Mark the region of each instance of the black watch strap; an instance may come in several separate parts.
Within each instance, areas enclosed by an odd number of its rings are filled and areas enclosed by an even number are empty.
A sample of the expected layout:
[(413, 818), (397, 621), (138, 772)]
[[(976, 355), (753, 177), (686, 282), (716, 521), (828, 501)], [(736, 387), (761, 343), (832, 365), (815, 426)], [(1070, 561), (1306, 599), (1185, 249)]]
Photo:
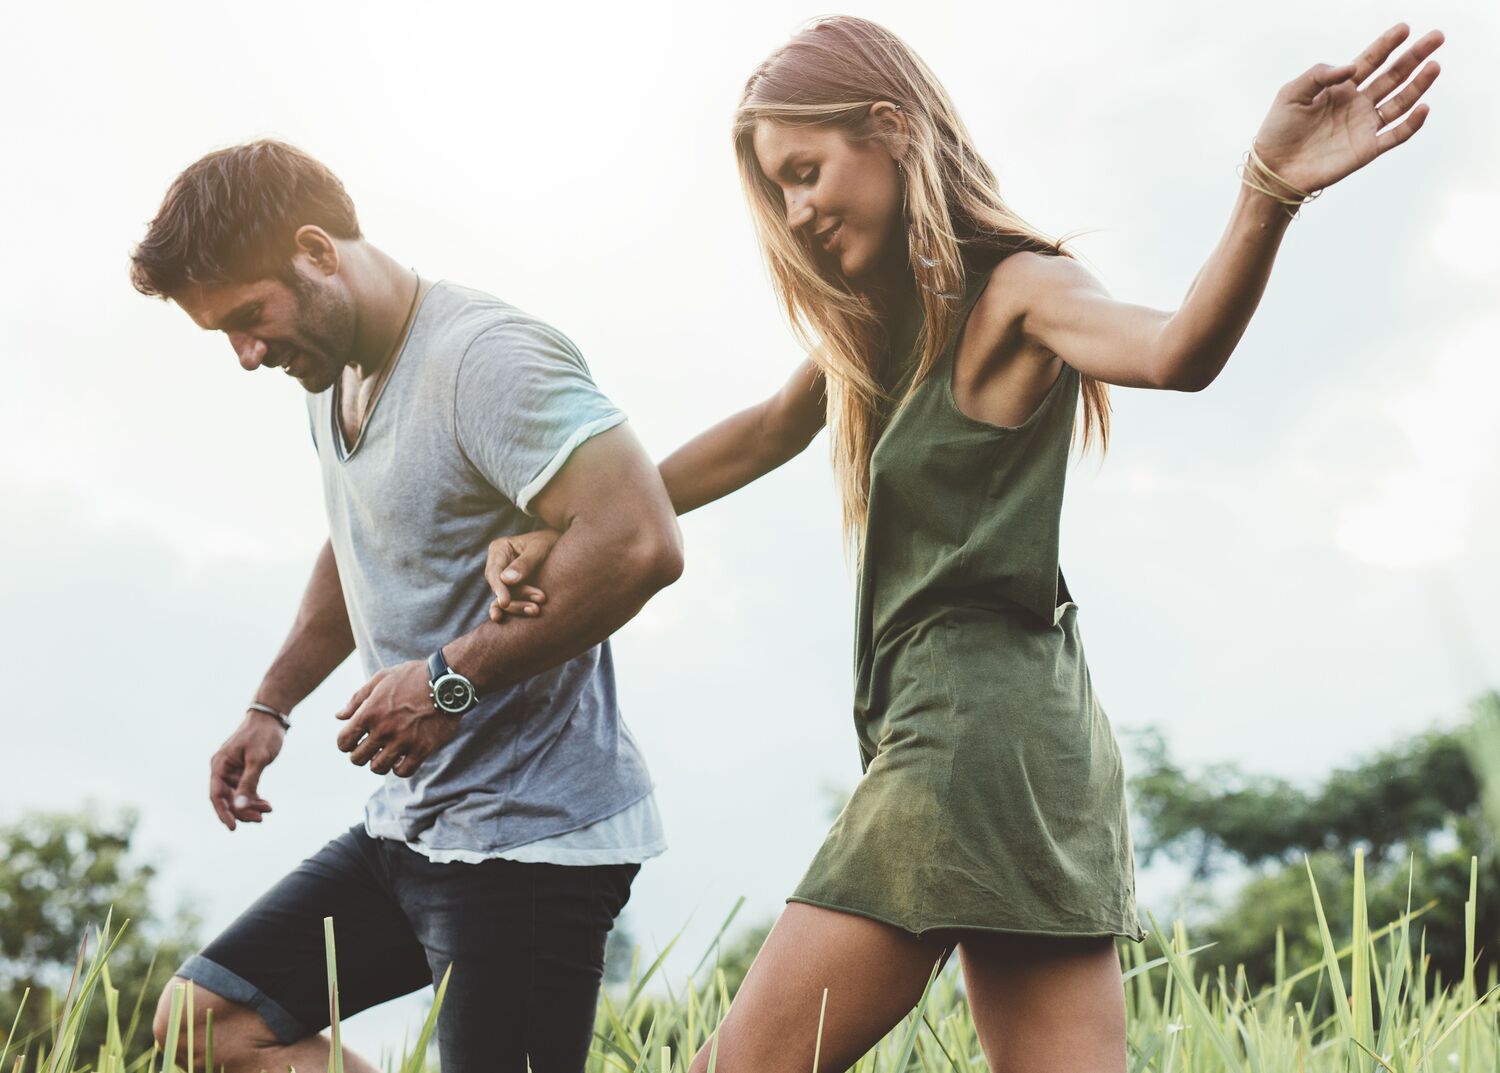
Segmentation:
[(429, 684), (434, 704), (438, 711), (450, 715), (461, 715), (472, 709), (479, 702), (477, 691), (467, 677), (451, 668), (439, 648), (428, 657)]

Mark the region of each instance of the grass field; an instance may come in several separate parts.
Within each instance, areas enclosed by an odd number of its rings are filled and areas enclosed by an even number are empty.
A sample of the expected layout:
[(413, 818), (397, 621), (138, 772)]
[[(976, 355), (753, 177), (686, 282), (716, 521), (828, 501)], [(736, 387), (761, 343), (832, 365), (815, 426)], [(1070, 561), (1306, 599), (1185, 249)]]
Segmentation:
[[(1279, 955), (1275, 980), (1252, 990), (1242, 973), (1207, 976), (1194, 971), (1195, 952), (1180, 924), (1164, 930), (1151, 918), (1151, 938), (1144, 944), (1122, 944), (1128, 1019), (1128, 1069), (1133, 1073), (1335, 1073), (1492, 1073), (1500, 1067), (1500, 993), (1493, 971), (1483, 983), (1474, 979), (1478, 859), (1473, 862), (1467, 914), (1467, 974), (1453, 983), (1432, 978), (1426, 965), (1420, 906), (1374, 930), (1365, 917), (1362, 855), (1356, 855), (1353, 905), (1324, 906), (1310, 881), (1323, 943), (1323, 958), (1315, 965), (1287, 966)], [(67, 995), (50, 997), (57, 1011), (52, 1037), (18, 1052), (11, 1038), (0, 1052), (0, 1069), (12, 1073), (172, 1073), (175, 1067), (149, 1039), (149, 1014), (154, 996), (132, 995), (127, 1002), (108, 974), (108, 953), (121, 931), (108, 922), (86, 942)], [(715, 964), (716, 942), (687, 984), (669, 990), (658, 974), (665, 952), (651, 964), (633, 964), (629, 983), (602, 996), (589, 1069), (598, 1073), (670, 1073), (684, 1071), (726, 1011), (730, 997)], [(935, 1073), (986, 1068), (954, 967), (933, 978), (918, 1008), (854, 1068), (861, 1073)], [(387, 1057), (385, 1068), (403, 1073), (437, 1070), (429, 1048), (446, 981), (439, 985), (433, 1011), (403, 1055)], [(190, 991), (176, 991), (167, 1054), (189, 1033), (206, 1031), (192, 1023)], [(81, 1027), (102, 1003), (108, 1041), (95, 1054), (76, 1053)], [(1317, 1017), (1291, 997), (1294, 986), (1312, 976), (1330, 1001), (1314, 1003), (1333, 1012)], [(335, 1040), (339, 1032), (334, 948), (329, 927), (329, 990)], [(1334, 933), (1352, 936), (1346, 947), (1335, 946)], [(205, 1034), (211, 1062), (211, 1021)]]

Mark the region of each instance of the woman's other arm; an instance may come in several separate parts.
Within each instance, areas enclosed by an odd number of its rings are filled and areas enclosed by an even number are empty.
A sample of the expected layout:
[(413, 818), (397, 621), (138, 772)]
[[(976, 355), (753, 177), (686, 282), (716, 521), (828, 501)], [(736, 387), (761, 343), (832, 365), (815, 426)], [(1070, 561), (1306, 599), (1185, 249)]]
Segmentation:
[(685, 443), (659, 464), (660, 473), (677, 514), (682, 514), (727, 495), (790, 460), (806, 448), (824, 424), (826, 411), (824, 377), (811, 360), (800, 365), (781, 389), (765, 401), (734, 414)]
[[(780, 391), (761, 403), (734, 414), (684, 444), (658, 465), (675, 513), (679, 515), (729, 494), (786, 462), (804, 450), (825, 423), (826, 402), (823, 375), (810, 359), (798, 367)], [(520, 583), (535, 574), (547, 559), (560, 534), (549, 528), (528, 533), (502, 536), (490, 542), (484, 574), (495, 596), (488, 615), (497, 623), (507, 614), (538, 615), (546, 598), (542, 590)]]

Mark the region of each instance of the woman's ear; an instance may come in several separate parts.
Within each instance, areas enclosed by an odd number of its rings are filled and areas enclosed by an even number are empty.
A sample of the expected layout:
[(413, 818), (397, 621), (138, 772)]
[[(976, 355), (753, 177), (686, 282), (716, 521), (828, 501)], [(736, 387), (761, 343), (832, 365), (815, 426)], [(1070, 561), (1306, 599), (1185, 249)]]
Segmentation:
[(872, 130), (885, 142), (893, 158), (899, 162), (904, 158), (909, 136), (909, 124), (907, 116), (899, 104), (884, 99), (871, 104), (868, 115)]

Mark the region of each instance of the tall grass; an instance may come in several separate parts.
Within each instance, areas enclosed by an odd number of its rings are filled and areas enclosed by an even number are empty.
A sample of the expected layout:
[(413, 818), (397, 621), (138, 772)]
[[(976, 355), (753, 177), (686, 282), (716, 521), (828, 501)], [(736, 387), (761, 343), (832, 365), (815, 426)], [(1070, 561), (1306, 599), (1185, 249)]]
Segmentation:
[[(1354, 898), (1338, 930), (1351, 938), (1340, 947), (1309, 868), (1310, 889), (1323, 945), (1319, 962), (1294, 969), (1285, 964), (1285, 948), (1279, 941), (1274, 980), (1255, 990), (1242, 972), (1200, 975), (1182, 922), (1162, 930), (1153, 916), (1148, 944), (1123, 944), (1129, 1069), (1133, 1073), (1491, 1073), (1500, 1068), (1500, 990), (1493, 970), (1482, 987), (1476, 979), (1475, 913), (1479, 858), (1473, 858), (1466, 914), (1466, 973), (1457, 982), (1444, 982), (1429, 973), (1424, 934), (1412, 926), (1429, 906), (1413, 909), (1373, 931), (1364, 911), (1364, 855), (1355, 855)], [(189, 988), (173, 993), (164, 1048), (131, 1046), (145, 996), (138, 997), (128, 1023), (122, 1024), (121, 995), (108, 976), (107, 960), (122, 931), (106, 921), (80, 951), (72, 982), (59, 1005), (53, 1037), (27, 1054), (12, 1054), (13, 1039), (0, 1050), (0, 1073), (173, 1073), (180, 1068), (167, 1058), (196, 1032), (204, 1034), (206, 1068), (212, 1069), (212, 1023), (198, 1027)], [(685, 1070), (725, 1015), (731, 996), (715, 961), (717, 938), (687, 983), (668, 987), (661, 970), (671, 946), (643, 969), (638, 950), (626, 984), (601, 996), (589, 1069), (593, 1073), (674, 1073)], [(984, 1069), (984, 1059), (953, 967), (933, 976), (917, 1008), (853, 1068), (858, 1073), (945, 1073)], [(439, 984), (432, 1010), (413, 1045), (387, 1068), (404, 1073), (436, 1070), (428, 1054), (448, 979)], [(78, 1055), (76, 1042), (93, 1001), (102, 998), (108, 1023), (107, 1041), (95, 1055)], [(1328, 1013), (1317, 1014), (1292, 997), (1294, 984), (1317, 976)], [(334, 1040), (339, 1038), (336, 962), (331, 927), (327, 931), (329, 998)], [(343, 1069), (337, 1049), (332, 1070)]]

